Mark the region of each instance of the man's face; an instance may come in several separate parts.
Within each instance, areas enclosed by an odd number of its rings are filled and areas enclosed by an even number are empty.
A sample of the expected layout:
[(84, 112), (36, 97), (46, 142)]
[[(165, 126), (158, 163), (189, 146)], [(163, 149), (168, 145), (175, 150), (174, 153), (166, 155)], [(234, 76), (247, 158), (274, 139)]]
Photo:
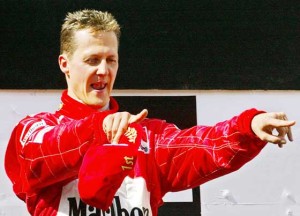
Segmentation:
[(84, 103), (85, 104), (99, 107), (99, 108), (103, 107), (108, 103), (117, 73), (118, 67), (118, 43), (117, 38), (114, 32), (95, 32), (93, 33), (89, 30), (82, 30), (75, 32), (74, 36), (75, 48), (76, 48), (72, 56), (62, 55), (59, 58), (60, 69), (66, 74), (66, 76), (68, 87), (68, 95), (75, 99)]

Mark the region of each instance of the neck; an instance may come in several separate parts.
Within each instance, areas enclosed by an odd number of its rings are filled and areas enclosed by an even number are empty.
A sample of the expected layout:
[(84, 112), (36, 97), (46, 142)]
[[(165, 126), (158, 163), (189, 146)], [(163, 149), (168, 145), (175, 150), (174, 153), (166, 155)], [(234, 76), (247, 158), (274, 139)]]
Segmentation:
[(99, 109), (99, 111), (104, 111), (109, 110), (109, 101), (107, 104)]
[(94, 105), (90, 105), (86, 104), (81, 100), (76, 97), (72, 96), (73, 95), (68, 92), (70, 91), (67, 91), (67, 95), (71, 98), (79, 102), (92, 108), (93, 109), (100, 111), (104, 111), (109, 110), (110, 106), (109, 108), (109, 100), (107, 104), (102, 107), (100, 106)]

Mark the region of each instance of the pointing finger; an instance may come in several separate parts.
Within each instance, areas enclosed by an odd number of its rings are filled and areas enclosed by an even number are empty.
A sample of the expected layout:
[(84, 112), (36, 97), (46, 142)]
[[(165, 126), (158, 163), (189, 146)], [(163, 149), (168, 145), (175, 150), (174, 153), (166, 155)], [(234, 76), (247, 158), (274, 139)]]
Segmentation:
[(148, 110), (147, 109), (143, 109), (141, 112), (136, 115), (132, 115), (132, 116), (129, 121), (129, 123), (135, 123), (133, 122), (138, 123), (140, 122), (146, 118), (148, 114)]
[[(289, 125), (288, 129), (287, 134), (289, 141), (293, 141), (293, 137), (291, 128)], [(285, 115), (284, 118), (284, 120), (288, 121), (288, 119)], [(295, 124), (297, 122), (294, 121), (290, 121), (294, 123), (291, 125), (291, 126)]]

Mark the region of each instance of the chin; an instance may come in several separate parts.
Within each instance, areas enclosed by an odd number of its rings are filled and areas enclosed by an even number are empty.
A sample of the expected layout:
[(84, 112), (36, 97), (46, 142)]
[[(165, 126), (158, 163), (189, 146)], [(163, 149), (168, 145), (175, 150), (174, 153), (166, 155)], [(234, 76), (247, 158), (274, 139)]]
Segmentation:
[(99, 100), (101, 101), (98, 100), (96, 101), (89, 101), (91, 102), (87, 105), (94, 107), (101, 108), (105, 106), (107, 104), (108, 100)]

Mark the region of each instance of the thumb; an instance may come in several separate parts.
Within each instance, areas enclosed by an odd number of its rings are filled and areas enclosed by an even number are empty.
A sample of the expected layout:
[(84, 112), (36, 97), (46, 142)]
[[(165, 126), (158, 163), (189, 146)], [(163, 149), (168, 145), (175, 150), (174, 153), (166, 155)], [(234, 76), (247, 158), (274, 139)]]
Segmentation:
[(130, 118), (128, 123), (138, 123), (142, 121), (146, 118), (148, 114), (148, 110), (147, 109), (143, 109), (141, 112), (136, 115), (132, 115)]
[[(285, 140), (280, 137), (276, 136), (271, 133), (265, 132), (266, 131), (261, 131), (257, 136), (263, 141), (269, 142), (275, 144), (285, 144), (285, 141)], [(282, 143), (283, 141), (284, 143)]]

